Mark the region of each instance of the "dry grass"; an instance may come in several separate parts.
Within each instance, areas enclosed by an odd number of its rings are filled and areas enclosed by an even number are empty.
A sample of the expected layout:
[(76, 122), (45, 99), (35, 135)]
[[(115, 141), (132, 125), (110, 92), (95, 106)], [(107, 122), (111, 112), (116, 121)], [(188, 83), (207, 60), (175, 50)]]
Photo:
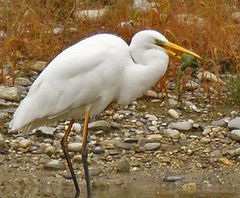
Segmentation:
[[(143, 29), (156, 29), (165, 34), (171, 41), (192, 49), (204, 58), (204, 62), (201, 63), (201, 67), (214, 72), (218, 74), (223, 71), (240, 72), (240, 29), (238, 24), (232, 19), (231, 14), (235, 11), (239, 11), (240, 7), (238, 0), (185, 1), (181, 0), (174, 1), (162, 0), (151, 1), (157, 3), (153, 9), (147, 12), (138, 12), (131, 7), (132, 1), (128, 0), (117, 1), (111, 0), (99, 1), (87, 0), (83, 1), (67, 0), (37, 0), (33, 1), (23, 0), (0, 1), (0, 83), (7, 83), (12, 82), (18, 73), (23, 70), (28, 63), (34, 60), (42, 60), (49, 61), (64, 48), (80, 39), (92, 34), (100, 32), (108, 32), (118, 34), (128, 42), (134, 32)], [(106, 15), (95, 20), (91, 21), (84, 19), (78, 19), (73, 16), (76, 9), (101, 8), (105, 6), (110, 8)], [(133, 26), (121, 27), (119, 24), (124, 21), (130, 21), (131, 19)], [(158, 87), (165, 88), (166, 77), (156, 86)], [(187, 18), (180, 22), (178, 14), (188, 14)], [(62, 29), (61, 33), (55, 34), (53, 30), (57, 27)], [(175, 77), (174, 72), (167, 72)], [(170, 68), (174, 67), (174, 63)]]

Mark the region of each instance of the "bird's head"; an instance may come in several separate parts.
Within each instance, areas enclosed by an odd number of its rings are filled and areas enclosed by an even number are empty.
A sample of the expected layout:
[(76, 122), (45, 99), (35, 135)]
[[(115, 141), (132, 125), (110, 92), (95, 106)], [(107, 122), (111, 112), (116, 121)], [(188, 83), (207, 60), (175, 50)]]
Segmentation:
[(197, 54), (189, 50), (177, 45), (173, 43), (168, 41), (168, 40), (165, 36), (158, 32), (153, 30), (143, 30), (134, 35), (133, 40), (138, 41), (132, 43), (136, 43), (140, 44), (146, 48), (155, 48), (163, 51), (167, 53), (168, 55), (182, 59), (182, 56), (178, 53), (181, 52), (187, 54), (188, 54), (199, 59), (201, 59), (201, 57)]

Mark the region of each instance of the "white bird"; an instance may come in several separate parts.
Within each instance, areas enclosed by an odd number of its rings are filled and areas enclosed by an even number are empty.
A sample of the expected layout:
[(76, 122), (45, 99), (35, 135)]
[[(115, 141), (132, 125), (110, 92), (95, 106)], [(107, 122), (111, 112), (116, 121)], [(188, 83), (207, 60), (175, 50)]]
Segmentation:
[(148, 89), (162, 77), (168, 68), (169, 55), (180, 58), (176, 52), (172, 51), (174, 49), (191, 55), (200, 58), (200, 56), (188, 50), (169, 42), (161, 33), (153, 30), (143, 30), (134, 35), (129, 46), (121, 37), (110, 34), (99, 34), (85, 39), (73, 45), (66, 49), (50, 62), (46, 69), (42, 72), (30, 88), (29, 92), (25, 98), (20, 104), (13, 116), (13, 118), (9, 125), (14, 130), (23, 130), (28, 131), (41, 125), (45, 125), (61, 119), (67, 119), (71, 120), (63, 138), (61, 142), (62, 148), (68, 164), (74, 183), (76, 192), (75, 197), (79, 197), (80, 191), (68, 152), (67, 147), (67, 140), (73, 123), (75, 119), (84, 119), (83, 131), (82, 150), (83, 163), (87, 187), (87, 193), (90, 197), (90, 185), (87, 161), (87, 129), (89, 118), (98, 114), (104, 110), (111, 102), (115, 101), (119, 104), (126, 105), (130, 103)]

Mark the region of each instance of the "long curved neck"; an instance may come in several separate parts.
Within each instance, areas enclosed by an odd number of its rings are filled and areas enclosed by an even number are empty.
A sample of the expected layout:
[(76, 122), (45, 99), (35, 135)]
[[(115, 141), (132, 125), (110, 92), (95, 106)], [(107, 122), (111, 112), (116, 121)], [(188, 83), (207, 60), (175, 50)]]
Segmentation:
[(120, 92), (118, 100), (119, 104), (127, 104), (136, 98), (148, 89), (155, 83), (159, 80), (161, 76), (163, 76), (166, 71), (168, 64), (169, 56), (163, 51), (158, 49), (152, 46), (133, 44), (131, 42), (130, 49), (130, 53), (133, 60), (129, 64), (126, 68), (124, 73), (123, 80), (121, 84)]

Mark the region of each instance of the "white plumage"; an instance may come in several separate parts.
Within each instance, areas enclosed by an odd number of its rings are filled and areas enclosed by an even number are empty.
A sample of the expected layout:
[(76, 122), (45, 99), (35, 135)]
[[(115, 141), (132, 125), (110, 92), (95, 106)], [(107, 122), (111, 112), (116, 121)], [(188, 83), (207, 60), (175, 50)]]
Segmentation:
[(87, 141), (89, 116), (95, 116), (105, 109), (113, 100), (120, 104), (128, 104), (139, 96), (158, 80), (165, 72), (167, 68), (169, 59), (168, 54), (181, 58), (174, 52), (170, 50), (173, 49), (188, 53), (199, 58), (197, 54), (171, 43), (161, 34), (152, 30), (145, 30), (137, 33), (132, 39), (130, 46), (119, 37), (109, 34), (100, 34), (87, 38), (68, 48), (58, 55), (47, 67), (40, 75), (33, 84), (26, 97), (20, 104), (13, 116), (10, 127), (15, 130), (22, 129), (28, 131), (41, 125), (62, 119), (71, 119), (68, 126), (61, 141), (61, 146), (71, 174), (75, 188), (75, 197), (79, 196), (80, 190), (68, 152), (68, 138), (75, 118), (84, 118), (82, 134), (82, 146), (81, 150), (87, 190), (87, 195), (89, 198), (91, 194), (90, 185), (90, 180), (87, 159), (88, 154), (87, 147)]
[[(155, 83), (165, 72), (167, 68), (169, 58), (167, 53), (171, 50), (165, 50), (164, 47), (168, 41), (163, 35), (156, 31), (150, 30), (145, 30), (137, 33), (132, 39), (130, 46), (123, 40), (119, 37), (109, 34), (99, 34), (85, 39), (66, 49), (50, 62), (46, 69), (40, 75), (33, 84), (25, 99), (21, 102), (13, 117), (13, 119), (10, 123), (10, 127), (15, 130), (20, 129), (30, 130), (43, 124), (47, 124), (60, 119), (83, 118), (85, 112), (89, 111), (92, 117), (102, 112), (113, 100), (120, 104), (128, 104), (135, 99)], [(160, 46), (157, 42), (160, 41)]]

